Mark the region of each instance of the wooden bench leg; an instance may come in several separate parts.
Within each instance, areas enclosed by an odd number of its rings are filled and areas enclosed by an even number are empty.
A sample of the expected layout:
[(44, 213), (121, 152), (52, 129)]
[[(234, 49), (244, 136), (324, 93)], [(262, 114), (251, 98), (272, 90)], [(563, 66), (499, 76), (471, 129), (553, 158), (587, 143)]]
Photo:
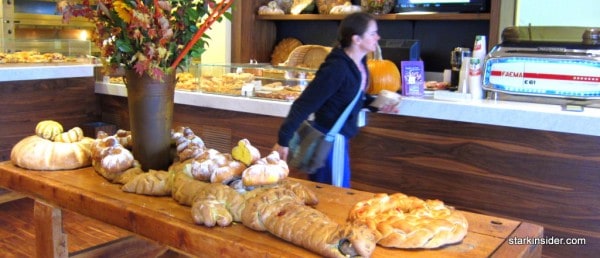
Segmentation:
[(26, 196), (18, 193), (7, 190), (3, 188), (0, 188), (0, 204), (9, 202), (20, 199), (25, 198), (26, 198)]
[(34, 222), (36, 238), (35, 242), (36, 246), (36, 257), (43, 257), (64, 258), (68, 257), (67, 237), (63, 230), (62, 212), (61, 209), (35, 199), (34, 208)]

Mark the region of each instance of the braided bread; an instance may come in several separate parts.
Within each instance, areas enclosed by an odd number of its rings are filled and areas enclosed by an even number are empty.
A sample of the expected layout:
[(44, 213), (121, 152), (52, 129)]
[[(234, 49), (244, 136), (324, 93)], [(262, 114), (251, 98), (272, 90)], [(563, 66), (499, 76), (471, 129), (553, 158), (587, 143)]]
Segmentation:
[(205, 152), (206, 148), (204, 143), (200, 137), (196, 136), (192, 130), (188, 127), (179, 127), (178, 129), (171, 132), (171, 138), (175, 141), (176, 145), (176, 150), (179, 161), (184, 161), (188, 159), (196, 158)]
[(358, 203), (351, 209), (347, 221), (364, 223), (381, 234), (378, 244), (386, 247), (405, 248), (436, 248), (447, 244), (460, 243), (467, 233), (468, 223), (463, 214), (446, 205), (440, 200), (424, 200), (399, 193), (388, 195), (382, 192), (369, 199)]
[(289, 189), (279, 187), (266, 189), (260, 192), (253, 197), (247, 199), (242, 215), (242, 221), (244, 225), (258, 231), (267, 231), (285, 240), (308, 249), (326, 257), (370, 257), (375, 248), (378, 235), (364, 224), (352, 224), (340, 225), (321, 212), (305, 204)]
[(171, 194), (172, 185), (171, 184), (170, 175), (167, 171), (153, 170), (152, 169), (147, 172), (139, 174), (127, 181), (121, 188), (123, 191), (128, 192), (146, 195), (157, 196), (166, 196)]

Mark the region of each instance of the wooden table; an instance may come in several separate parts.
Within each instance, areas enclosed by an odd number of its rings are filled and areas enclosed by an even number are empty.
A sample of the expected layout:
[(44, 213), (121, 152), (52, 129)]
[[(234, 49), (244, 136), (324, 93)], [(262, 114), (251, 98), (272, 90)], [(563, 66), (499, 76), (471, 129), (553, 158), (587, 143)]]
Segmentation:
[[(185, 254), (202, 257), (319, 257), (314, 253), (284, 241), (266, 232), (254, 231), (240, 224), (224, 227), (209, 228), (194, 224), (189, 207), (180, 205), (169, 197), (153, 197), (127, 193), (120, 190), (120, 185), (110, 183), (100, 176), (90, 167), (76, 170), (64, 171), (31, 171), (15, 167), (10, 161), (0, 162), (0, 186), (26, 195), (35, 199), (34, 214), (36, 229), (36, 249), (39, 257), (66, 257), (66, 239), (62, 233), (62, 220), (55, 218), (60, 218), (61, 209), (67, 209), (132, 232), (139, 236)], [(469, 225), (469, 231), (466, 237), (461, 243), (434, 250), (402, 250), (377, 247), (372, 257), (541, 257), (541, 246), (519, 245), (509, 245), (507, 239), (514, 237), (543, 237), (543, 227), (529, 223), (465, 212)], [(340, 223), (344, 222), (350, 208), (357, 202), (371, 197), (372, 193), (334, 187), (303, 180), (298, 180), (318, 193), (320, 203), (315, 207)]]

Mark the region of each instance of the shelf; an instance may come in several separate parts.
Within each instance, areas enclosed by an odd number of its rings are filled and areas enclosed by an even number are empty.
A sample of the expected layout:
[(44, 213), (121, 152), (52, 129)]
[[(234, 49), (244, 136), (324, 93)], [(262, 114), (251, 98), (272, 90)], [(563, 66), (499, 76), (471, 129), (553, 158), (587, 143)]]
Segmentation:
[(59, 15), (32, 14), (24, 13), (15, 13), (13, 20), (14, 25), (18, 27), (30, 26), (37, 27), (56, 27), (83, 28), (90, 29), (95, 28), (93, 23), (82, 17), (73, 17), (69, 23), (63, 23), (63, 17)]
[[(429, 13), (425, 14), (421, 13), (403, 13), (401, 14), (388, 14), (375, 16), (379, 20), (490, 20), (490, 13)], [(334, 15), (312, 14), (301, 14), (299, 15), (257, 15), (256, 20), (290, 21), (315, 20), (342, 20), (346, 15)]]

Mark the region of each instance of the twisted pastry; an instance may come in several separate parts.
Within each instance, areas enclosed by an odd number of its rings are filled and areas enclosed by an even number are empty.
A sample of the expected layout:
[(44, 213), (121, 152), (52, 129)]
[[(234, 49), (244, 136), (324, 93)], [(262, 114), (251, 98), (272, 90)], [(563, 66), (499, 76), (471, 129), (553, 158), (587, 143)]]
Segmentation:
[(275, 184), (279, 182), (287, 177), (289, 173), (289, 168), (286, 162), (280, 159), (278, 152), (273, 151), (267, 156), (258, 160), (254, 164), (243, 171), (242, 176), (242, 181), (245, 186), (257, 186), (264, 185)]
[[(146, 195), (157, 196), (166, 196), (171, 194), (172, 186), (172, 181), (170, 177), (170, 173), (166, 171), (152, 170), (152, 169), (145, 173), (140, 173), (134, 176), (125, 182), (121, 188), (123, 191), (128, 192)], [(133, 169), (128, 169), (121, 177), (127, 173)], [(142, 169), (136, 168), (140, 170)]]
[(119, 144), (118, 139), (114, 136), (107, 136), (104, 138), (97, 138), (92, 145), (91, 151), (92, 165), (96, 172), (97, 172), (108, 180), (114, 182), (125, 171), (134, 166), (134, 158), (131, 152)]
[(191, 167), (191, 174), (195, 179), (203, 181), (208, 181), (212, 183), (227, 183), (236, 178), (241, 177), (242, 173), (246, 168), (245, 165), (237, 161), (233, 160), (230, 154), (225, 154), (213, 149), (208, 149), (198, 157), (193, 159), (189, 159), (183, 162), (185, 163), (189, 163)]
[(252, 198), (247, 199), (242, 215), (242, 221), (244, 225), (259, 231), (267, 231), (283, 239), (327, 257), (352, 257), (357, 256), (370, 257), (375, 248), (378, 237), (377, 233), (363, 224), (351, 224), (341, 225), (332, 220), (325, 214), (303, 203), (290, 189), (282, 188), (273, 188), (262, 191)]
[(175, 141), (176, 147), (177, 156), (179, 161), (183, 161), (195, 158), (203, 154), (206, 149), (205, 145), (201, 138), (195, 135), (193, 131), (188, 127), (179, 127), (178, 129), (171, 132), (171, 138)]

